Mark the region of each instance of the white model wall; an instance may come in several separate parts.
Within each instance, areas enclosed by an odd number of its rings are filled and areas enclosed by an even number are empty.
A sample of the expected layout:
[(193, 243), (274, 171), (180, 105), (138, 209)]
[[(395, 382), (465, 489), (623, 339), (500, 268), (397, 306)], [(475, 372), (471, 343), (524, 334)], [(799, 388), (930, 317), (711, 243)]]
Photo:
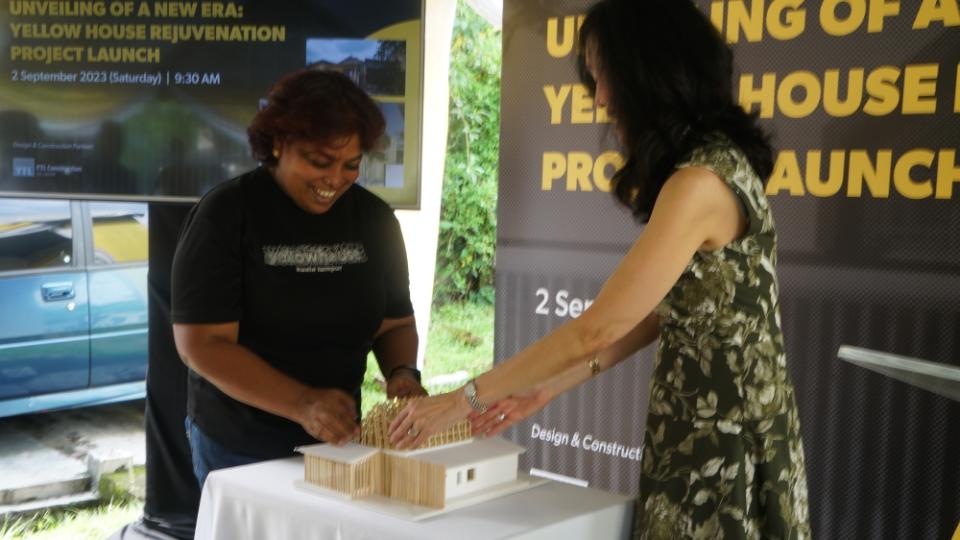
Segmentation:
[[(447, 472), (445, 490), (445, 499), (449, 501), (455, 498), (479, 491), (496, 485), (515, 481), (517, 477), (518, 465), (518, 454), (513, 454), (460, 467), (448, 467)], [(469, 469), (474, 469), (474, 480), (468, 480), (468, 473)]]

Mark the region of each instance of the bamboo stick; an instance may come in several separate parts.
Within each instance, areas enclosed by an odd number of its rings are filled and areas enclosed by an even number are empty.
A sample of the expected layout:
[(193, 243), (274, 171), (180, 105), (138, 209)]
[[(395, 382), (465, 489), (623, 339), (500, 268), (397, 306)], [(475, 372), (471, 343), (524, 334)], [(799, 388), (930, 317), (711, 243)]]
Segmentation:
[(306, 455), (304, 459), (305, 465), (305, 481), (340, 493), (352, 498), (358, 498), (382, 491), (383, 479), (383, 455), (379, 453), (367, 459), (355, 464), (340, 463), (316, 456)]
[[(389, 426), (410, 400), (406, 399), (394, 399), (375, 405), (362, 421), (360, 443), (372, 447), (390, 449), (394, 449), (394, 445), (390, 441), (388, 435)], [(434, 435), (417, 448), (431, 448), (468, 440), (472, 437), (469, 420), (464, 420), (447, 429)]]
[[(442, 465), (432, 464), (420, 461), (415, 458), (378, 453), (372, 457), (355, 464), (341, 463), (310, 455), (305, 455), (305, 480), (354, 498), (378, 494), (413, 504), (435, 508), (443, 508), (445, 501), (446, 468)], [(388, 436), (388, 427), (408, 403), (409, 399), (395, 399), (374, 406), (363, 420), (361, 428), (360, 444), (380, 449), (395, 449)], [(472, 436), (469, 421), (464, 420), (444, 431), (432, 436), (417, 448), (431, 448), (469, 440)]]

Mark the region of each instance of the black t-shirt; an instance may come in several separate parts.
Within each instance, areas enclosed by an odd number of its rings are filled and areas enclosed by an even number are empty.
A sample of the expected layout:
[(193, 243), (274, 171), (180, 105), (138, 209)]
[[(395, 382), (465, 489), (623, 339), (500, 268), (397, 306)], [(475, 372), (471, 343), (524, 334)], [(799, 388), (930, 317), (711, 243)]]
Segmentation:
[[(190, 324), (239, 322), (239, 342), (279, 370), (313, 387), (337, 387), (354, 396), (359, 406), (360, 389), (373, 336), (384, 318), (401, 318), (412, 314), (406, 256), (399, 225), (387, 203), (355, 184), (324, 214), (311, 214), (297, 207), (263, 167), (213, 188), (191, 211), (182, 229), (173, 264), (172, 287), (172, 322)], [(238, 402), (192, 371), (189, 380), (188, 413), (207, 436), (239, 452), (264, 459), (292, 454), (294, 446), (316, 442), (297, 423)]]

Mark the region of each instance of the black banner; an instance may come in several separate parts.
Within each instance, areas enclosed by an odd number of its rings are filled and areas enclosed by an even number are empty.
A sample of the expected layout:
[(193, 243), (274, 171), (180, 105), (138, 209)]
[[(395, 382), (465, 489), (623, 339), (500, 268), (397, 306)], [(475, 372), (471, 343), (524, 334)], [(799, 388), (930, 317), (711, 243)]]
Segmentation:
[[(960, 14), (956, 0), (904, 2), (893, 0), (826, 0), (820, 1), (700, 0), (698, 4), (733, 46), (738, 68), (734, 89), (745, 109), (756, 111), (773, 136), (778, 159), (767, 189), (778, 228), (782, 319), (791, 373), (797, 389), (807, 462), (812, 524), (817, 538), (947, 538), (960, 519), (960, 468), (953, 457), (960, 444), (960, 404), (837, 360), (840, 344), (855, 345), (960, 366), (960, 162), (957, 151), (960, 117)], [(584, 309), (641, 230), (609, 195), (609, 178), (621, 161), (608, 121), (579, 84), (574, 70), (575, 32), (589, 1), (506, 0), (504, 8), (504, 45), (496, 319), (496, 360), (501, 361)], [(529, 446), (524, 465), (576, 478), (605, 489), (636, 493), (639, 468), (630, 451), (642, 445), (653, 346), (566, 396), (511, 432), (514, 440)]]

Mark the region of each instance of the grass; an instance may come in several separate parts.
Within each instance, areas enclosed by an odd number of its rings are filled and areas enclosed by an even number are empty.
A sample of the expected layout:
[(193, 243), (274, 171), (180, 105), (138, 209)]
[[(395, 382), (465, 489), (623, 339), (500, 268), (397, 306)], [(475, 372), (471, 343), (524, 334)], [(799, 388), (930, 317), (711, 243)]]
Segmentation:
[[(447, 391), (461, 385), (463, 381), (445, 383), (439, 382), (429, 383), (438, 377), (463, 372), (462, 379), (472, 377), (490, 368), (493, 360), (493, 305), (458, 303), (433, 306), (422, 379), (431, 394)], [(137, 520), (142, 512), (142, 501), (113, 490), (108, 491), (117, 497), (98, 505), (78, 508), (47, 510), (35, 515), (0, 520), (0, 540), (101, 540), (108, 537), (126, 524)], [(382, 384), (376, 380), (382, 376), (372, 356), (368, 360), (368, 368), (363, 387), (363, 408), (366, 413), (374, 404), (386, 400)]]
[[(493, 306), (479, 303), (452, 303), (433, 306), (425, 356), (422, 378), (429, 393), (433, 394), (451, 390), (463, 384), (466, 380), (490, 368), (493, 361)], [(368, 366), (362, 390), (362, 406), (364, 414), (374, 405), (386, 399), (380, 371), (372, 354), (368, 359)], [(437, 377), (457, 374), (463, 372), (459, 381), (446, 383), (437, 381)]]
[(19, 540), (28, 538), (32, 540), (100, 540), (105, 539), (125, 525), (139, 518), (142, 513), (142, 501), (125, 499), (121, 499), (94, 506), (82, 508), (47, 510), (39, 514), (11, 519), (4, 518), (0, 523), (0, 540)]

